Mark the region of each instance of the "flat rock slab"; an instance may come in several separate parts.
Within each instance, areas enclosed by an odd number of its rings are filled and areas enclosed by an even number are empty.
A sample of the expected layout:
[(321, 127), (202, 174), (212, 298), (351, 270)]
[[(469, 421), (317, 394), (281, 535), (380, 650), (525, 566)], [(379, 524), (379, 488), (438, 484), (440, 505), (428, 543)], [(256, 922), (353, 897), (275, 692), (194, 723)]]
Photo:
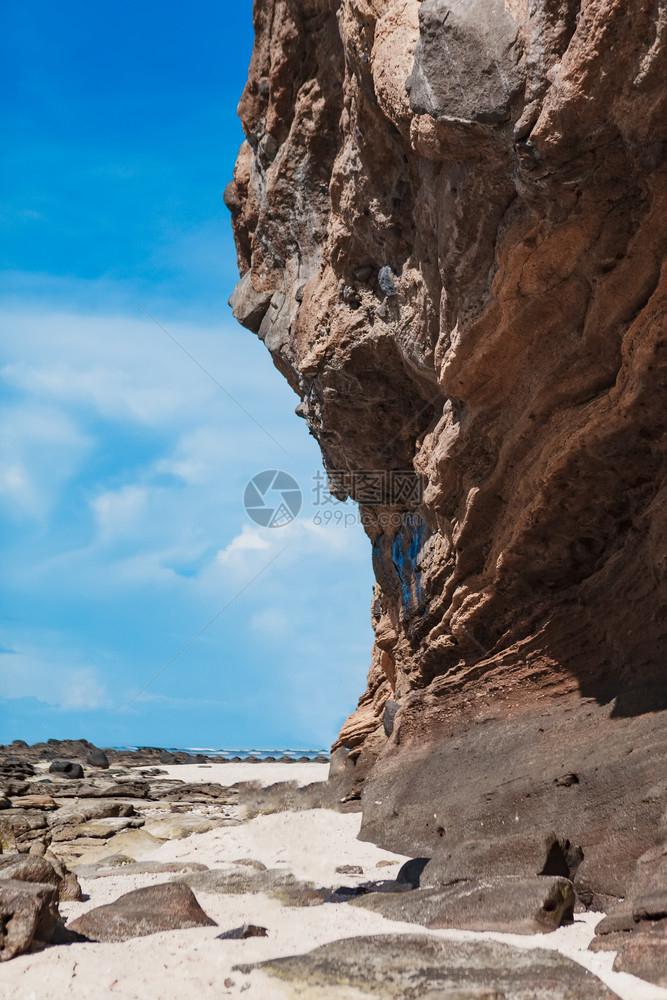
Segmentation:
[(35, 883), (11, 879), (2, 879), (0, 883), (0, 961), (6, 961), (35, 947), (49, 942), (59, 920), (59, 915), (56, 902), (57, 890), (54, 885)]
[(140, 829), (136, 830), (124, 830), (105, 841), (94, 838), (83, 838), (73, 841), (52, 843), (51, 850), (75, 871), (80, 865), (92, 864), (114, 855), (122, 854), (127, 856), (133, 861), (138, 860), (159, 848), (165, 841), (154, 837)]
[(135, 815), (134, 807), (129, 802), (121, 802), (110, 799), (87, 799), (83, 801), (64, 805), (48, 816), (48, 820), (51, 826), (70, 824), (79, 824), (95, 819), (130, 816)]
[(151, 782), (150, 789), (150, 798), (161, 799), (169, 799), (173, 801), (190, 800), (192, 796), (198, 801), (214, 800), (218, 801), (223, 800), (223, 804), (238, 802), (238, 790), (215, 783), (184, 783), (178, 780), (169, 779), (158, 782)]
[(261, 871), (230, 869), (214, 869), (190, 875), (177, 876), (174, 882), (186, 884), (196, 890), (224, 895), (266, 893), (281, 901), (285, 906), (306, 906), (319, 905), (326, 901), (326, 891), (319, 888), (312, 882), (298, 880), (293, 874), (277, 869), (269, 869)]
[(30, 831), (44, 829), (47, 827), (47, 820), (43, 810), (27, 809), (12, 809), (3, 810), (0, 822), (5, 826), (10, 826), (17, 836), (24, 835)]
[(206, 926), (216, 926), (215, 922), (203, 911), (189, 887), (183, 884), (167, 883), (135, 890), (122, 896), (114, 902), (89, 911), (68, 924), (67, 929), (82, 935), (91, 941), (108, 942), (117, 942), (169, 930)]
[(616, 995), (584, 968), (556, 952), (539, 949), (521, 949), (495, 942), (446, 941), (423, 935), (398, 935), (394, 934), (338, 940), (305, 954), (239, 967), (245, 973), (258, 969), (291, 985), (291, 996), (325, 1000), (358, 1000), (363, 997), (380, 997), (384, 1000), (487, 1000), (614, 1000)]
[(107, 817), (109, 818), (93, 819), (79, 824), (62, 826), (54, 829), (52, 836), (54, 841), (71, 841), (82, 837), (98, 839), (108, 839), (125, 830), (143, 827), (145, 820), (141, 817)]
[(54, 810), (58, 807), (55, 801), (50, 795), (29, 794), (11, 798), (11, 804), (13, 808), (22, 809), (32, 808), (46, 810)]
[(106, 859), (95, 864), (78, 867), (77, 872), (80, 878), (93, 878), (116, 877), (120, 874), (124, 876), (134, 875), (173, 873), (186, 872), (190, 873), (203, 872), (208, 870), (206, 865), (198, 863), (185, 861), (177, 862), (135, 862), (128, 859), (124, 863), (113, 859)]
[(203, 833), (224, 825), (226, 820), (216, 817), (209, 817), (187, 814), (177, 814), (155, 819), (147, 820), (145, 826), (146, 831), (157, 838), (172, 840), (185, 838), (195, 834)]
[(68, 797), (91, 798), (105, 798), (146, 799), (149, 794), (149, 784), (144, 781), (94, 782), (85, 780), (77, 782), (49, 782), (48, 792), (58, 798)]
[(537, 876), (533, 878), (503, 877), (457, 883), (452, 886), (436, 889), (420, 889), (401, 894), (373, 893), (350, 900), (352, 905), (363, 906), (391, 919), (417, 923), (430, 928), (454, 928), (479, 931), (488, 930), (525, 934), (542, 933), (555, 930), (564, 920), (571, 919), (575, 900), (571, 883), (566, 878)]

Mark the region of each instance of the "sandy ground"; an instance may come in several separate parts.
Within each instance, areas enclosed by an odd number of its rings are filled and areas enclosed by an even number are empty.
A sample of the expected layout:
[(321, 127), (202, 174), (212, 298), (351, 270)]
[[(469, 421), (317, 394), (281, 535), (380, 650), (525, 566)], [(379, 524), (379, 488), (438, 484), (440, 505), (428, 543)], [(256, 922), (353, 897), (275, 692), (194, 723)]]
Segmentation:
[[(96, 1000), (107, 997), (122, 1000), (201, 1000), (242, 995), (250, 1000), (285, 1000), (287, 987), (259, 972), (242, 974), (232, 966), (306, 951), (332, 940), (357, 935), (423, 931), (414, 925), (390, 921), (370, 911), (340, 903), (293, 909), (263, 895), (224, 896), (196, 891), (201, 906), (220, 926), (167, 932), (118, 944), (80, 944), (51, 948), (39, 954), (19, 957), (0, 966), (0, 996), (9, 1000)], [(224, 828), (166, 843), (143, 858), (166, 861), (186, 858), (219, 868), (240, 858), (252, 858), (323, 885), (354, 884), (355, 877), (336, 875), (335, 867), (344, 864), (360, 864), (365, 872), (355, 880), (392, 877), (403, 858), (357, 840), (360, 814), (340, 814), (327, 809), (259, 816), (241, 826)], [(458, 941), (491, 938), (524, 947), (554, 948), (593, 972), (624, 1000), (667, 1000), (667, 991), (627, 975), (612, 972), (613, 953), (599, 954), (585, 951), (600, 914), (578, 915), (575, 923), (550, 934), (529, 936), (453, 931), (423, 932)], [(290, 772), (288, 779), (305, 783), (326, 776), (326, 764), (187, 766), (168, 767), (170, 775), (187, 780), (220, 780), (227, 785), (239, 780), (259, 780), (266, 785), (285, 778), (276, 776), (282, 768)], [(131, 889), (168, 880), (163, 874), (82, 879), (82, 887), (90, 900), (61, 906), (68, 919), (98, 905), (109, 902)], [(244, 923), (260, 924), (268, 929), (269, 937), (221, 941), (215, 935)], [(395, 865), (377, 868), (378, 861), (394, 861)]]
[(266, 786), (277, 782), (296, 781), (301, 785), (327, 780), (329, 768), (329, 763), (270, 763), (242, 763), (167, 765), (158, 765), (161, 771), (168, 772), (162, 777), (177, 778), (186, 782), (218, 782), (223, 785), (229, 786), (242, 781), (257, 781)]

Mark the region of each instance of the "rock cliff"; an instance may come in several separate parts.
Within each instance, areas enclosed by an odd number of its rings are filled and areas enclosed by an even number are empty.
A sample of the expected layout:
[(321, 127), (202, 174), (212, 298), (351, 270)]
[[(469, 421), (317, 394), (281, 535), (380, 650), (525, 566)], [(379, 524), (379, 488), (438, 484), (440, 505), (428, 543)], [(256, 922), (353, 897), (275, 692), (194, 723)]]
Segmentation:
[(630, 893), (637, 863), (666, 840), (667, 496), (666, 168), (665, 1), (552, 0), (254, 0), (255, 49), (239, 110), (246, 136), (226, 198), (232, 213), (241, 278), (232, 298), (234, 315), (262, 339), (301, 400), (298, 410), (319, 442), (335, 494), (359, 500), (371, 546), (377, 583), (371, 609), (376, 638), (366, 692), (339, 736), (339, 780), (363, 793), (363, 836), (399, 851), (431, 857), (432, 878), (445, 882), (486, 872), (570, 875), (588, 903)]

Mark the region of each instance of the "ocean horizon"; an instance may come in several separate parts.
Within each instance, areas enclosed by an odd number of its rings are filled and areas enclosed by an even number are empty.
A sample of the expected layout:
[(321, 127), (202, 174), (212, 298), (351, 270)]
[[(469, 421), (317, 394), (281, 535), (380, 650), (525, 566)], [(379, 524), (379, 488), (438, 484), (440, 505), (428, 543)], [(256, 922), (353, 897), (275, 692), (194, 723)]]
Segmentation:
[(160, 749), (167, 753), (177, 753), (214, 758), (221, 757), (231, 760), (238, 759), (244, 760), (251, 758), (267, 761), (276, 760), (287, 757), (294, 760), (313, 760), (324, 755), (329, 760), (330, 752), (327, 748), (230, 748), (220, 747), (175, 747), (171, 746), (156, 748), (149, 748), (145, 746), (123, 745), (125, 746), (114, 746), (107, 748), (121, 752), (133, 752), (149, 749)]

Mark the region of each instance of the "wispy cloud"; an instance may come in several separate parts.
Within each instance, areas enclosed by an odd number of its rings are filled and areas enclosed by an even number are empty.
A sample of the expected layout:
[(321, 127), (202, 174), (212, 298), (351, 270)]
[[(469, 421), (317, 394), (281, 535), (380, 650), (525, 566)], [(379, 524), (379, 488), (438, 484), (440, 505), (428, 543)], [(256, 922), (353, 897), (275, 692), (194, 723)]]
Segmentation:
[[(17, 650), (0, 672), (0, 695), (13, 700), (34, 697), (55, 706), (115, 713), (153, 676), (159, 678), (132, 707), (132, 718), (159, 727), (158, 697), (164, 706), (199, 698), (226, 706), (208, 725), (259, 734), (280, 720), (318, 742), (332, 738), (341, 719), (353, 706), (366, 670), (370, 637), (366, 599), (371, 594), (368, 543), (351, 507), (345, 520), (323, 519), (313, 504), (313, 478), (321, 468), (317, 447), (293, 412), (294, 398), (257, 340), (236, 327), (175, 323), (176, 334), (288, 445), (293, 457), (287, 463), (269, 439), (147, 321), (120, 313), (108, 315), (12, 310), (0, 317), (11, 334), (3, 371), (7, 392), (5, 424), (12, 432), (6, 441), (3, 485), (6, 508), (15, 520), (4, 557), (10, 613), (30, 623), (8, 629), (5, 646)], [(304, 496), (298, 520), (271, 530), (252, 523), (242, 506), (245, 485), (258, 471), (281, 467), (298, 479)], [(238, 594), (228, 613), (217, 614)], [(213, 727), (205, 740), (216, 742)], [(172, 668), (159, 673), (178, 654)]]
[(39, 696), (40, 700), (54, 707), (63, 709), (80, 708), (97, 709), (111, 707), (111, 699), (98, 667), (72, 661), (76, 656), (76, 652), (71, 650), (67, 652), (58, 648), (60, 636), (51, 636), (57, 647), (35, 646), (27, 643), (25, 647), (15, 650), (10, 654), (0, 652), (0, 697), (10, 699)]

